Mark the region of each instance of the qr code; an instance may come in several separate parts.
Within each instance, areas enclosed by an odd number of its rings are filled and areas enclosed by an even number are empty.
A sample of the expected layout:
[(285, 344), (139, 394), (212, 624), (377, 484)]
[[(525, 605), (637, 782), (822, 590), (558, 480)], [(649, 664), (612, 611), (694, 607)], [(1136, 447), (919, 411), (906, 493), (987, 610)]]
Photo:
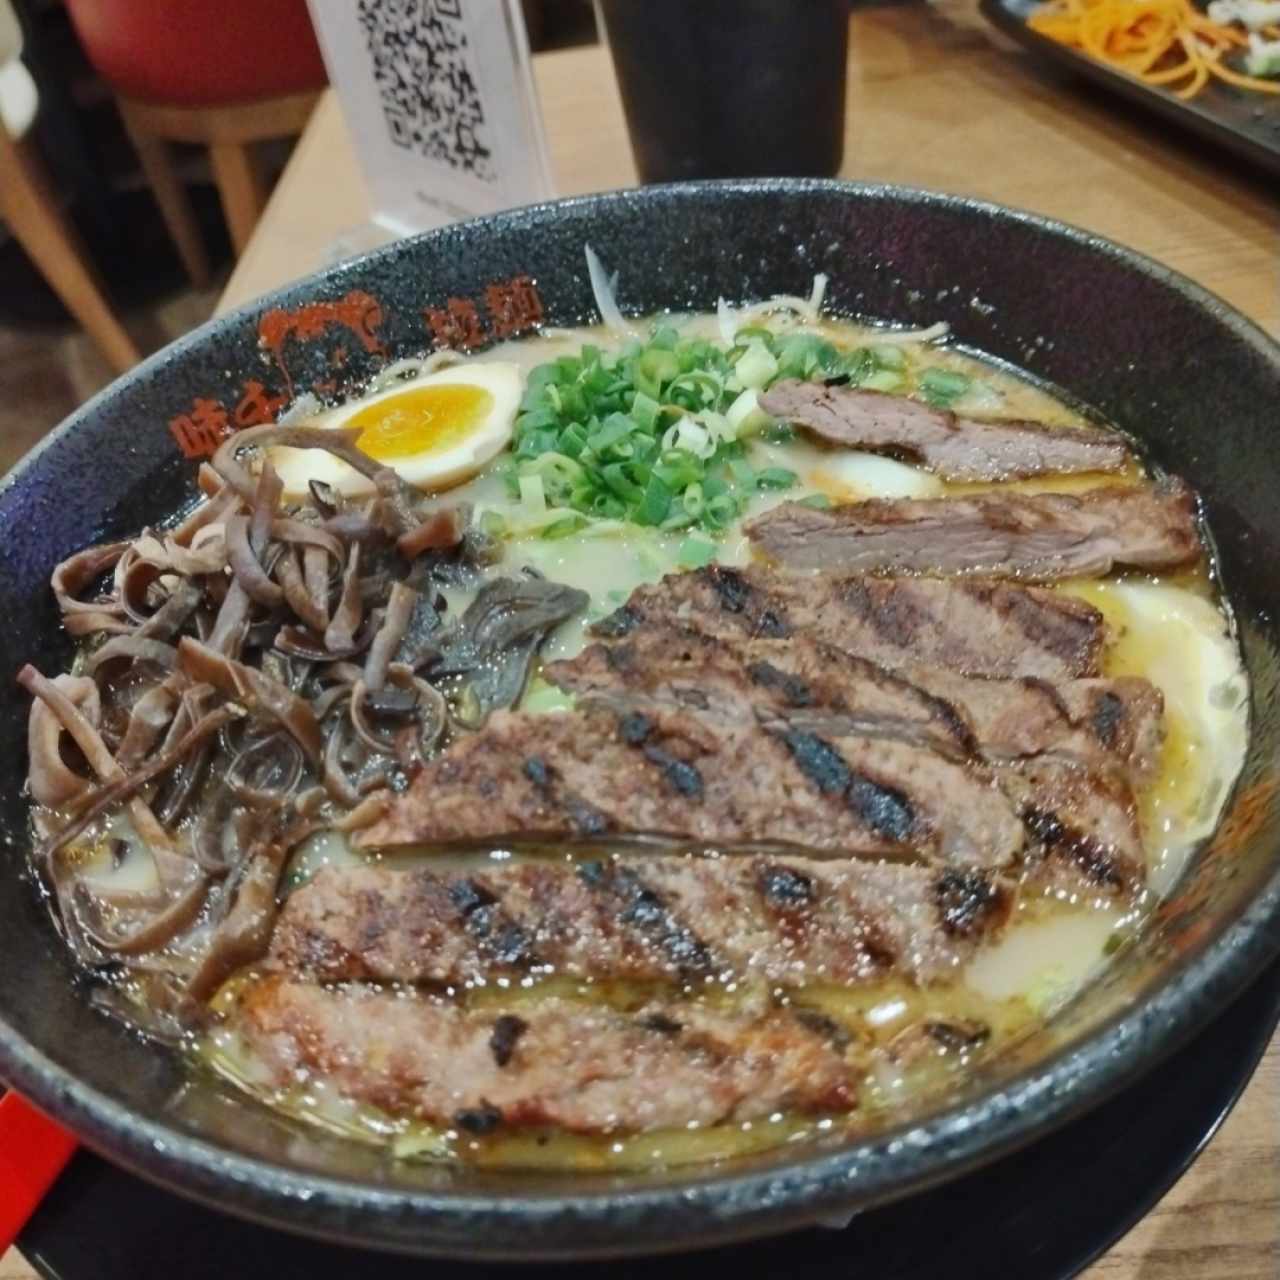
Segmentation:
[(463, 9), (468, 0), (358, 0), (358, 19), (363, 29), (389, 135), (394, 143), (487, 183), (497, 182), (491, 146), (487, 143), (485, 111), (475, 73)]

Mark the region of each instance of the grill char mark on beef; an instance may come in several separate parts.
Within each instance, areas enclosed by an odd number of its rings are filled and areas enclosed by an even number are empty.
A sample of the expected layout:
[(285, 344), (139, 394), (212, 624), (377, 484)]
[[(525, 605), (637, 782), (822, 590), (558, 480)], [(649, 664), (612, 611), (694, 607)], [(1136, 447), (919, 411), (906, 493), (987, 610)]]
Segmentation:
[(515, 863), (467, 877), (422, 867), (404, 871), (380, 866), (324, 869), (286, 899), (267, 960), (270, 968), (319, 981), (383, 981), (456, 987), (529, 972), (481, 946), (453, 906), (453, 886), (461, 880), (480, 881), (489, 897), (536, 942), (544, 970), (577, 978), (685, 981), (716, 975), (759, 976), (776, 983), (861, 983), (892, 972), (910, 981), (927, 982), (954, 972), (978, 944), (1002, 928), (1014, 900), (1009, 886), (990, 874), (897, 865), (757, 855), (710, 858), (638, 855), (617, 861)]
[(802, 426), (823, 440), (910, 459), (951, 480), (1002, 480), (1046, 474), (1122, 470), (1132, 458), (1128, 443), (1117, 433), (1096, 428), (1056, 427), (1023, 421), (965, 418), (912, 399), (848, 387), (828, 386), (796, 380), (782, 380), (761, 395), (761, 406), (771, 415)]
[(796, 709), (811, 706), (814, 701), (813, 691), (803, 679), (780, 670), (770, 661), (758, 661), (747, 667), (747, 674), (755, 684), (766, 689), (777, 691), (788, 708)]
[(1083, 890), (1108, 896), (1127, 895), (1140, 890), (1146, 878), (1145, 855), (1134, 795), (1128, 783), (1118, 774), (1086, 769), (1067, 761), (1044, 757), (1001, 768), (1001, 783), (1020, 814), (1035, 842), (1027, 857), (1031, 881), (1045, 888), (1064, 887), (1073, 892)]
[(641, 616), (624, 605), (593, 625), (593, 631), (600, 636), (610, 638), (619, 638), (629, 634), (642, 622)]
[(624, 741), (630, 745), (640, 747), (646, 760), (658, 767), (669, 785), (681, 796), (690, 799), (701, 799), (704, 790), (702, 776), (696, 767), (649, 741), (654, 725), (642, 714), (637, 712), (625, 715), (619, 723), (619, 730)]
[(494, 1014), (370, 989), (335, 990), (271, 975), (242, 990), (230, 1021), (279, 1086), (313, 1074), (324, 1078), (344, 1098), (476, 1136), (550, 1126), (586, 1134), (639, 1132), (762, 1118), (777, 1111), (809, 1113), (849, 1111), (856, 1103), (855, 1073), (832, 1043), (783, 1009), (752, 1015), (720, 1013), (693, 1004), (659, 1005), (631, 1015), (551, 998), (520, 1014), (519, 1050), (504, 1063), (497, 1062), (492, 1047)]
[(517, 1043), (529, 1026), (526, 1020), (514, 1014), (502, 1014), (495, 1020), (489, 1041), (490, 1050), (497, 1066), (504, 1067), (511, 1062)]
[(968, 937), (983, 933), (989, 926), (994, 913), (998, 918), (1002, 910), (1000, 887), (988, 877), (958, 869), (944, 869), (934, 881), (934, 892), (943, 928), (949, 934), (960, 937)]
[(850, 573), (919, 572), (960, 575), (1003, 574), (1034, 582), (1107, 574), (1117, 565), (1166, 571), (1193, 564), (1202, 555), (1193, 493), (1178, 480), (1150, 486), (1101, 488), (1081, 494), (1000, 492), (933, 499), (874, 499), (820, 510), (797, 503), (783, 503), (746, 524), (747, 535), (772, 560), (787, 569)]
[(703, 633), (692, 628), (653, 624), (612, 645), (592, 644), (574, 659), (548, 664), (543, 676), (576, 695), (581, 703), (607, 706), (617, 710), (696, 706), (709, 716), (729, 720), (775, 719), (834, 738), (850, 733), (867, 733), (912, 741), (952, 756), (998, 760), (1052, 752), (1094, 767), (1118, 767), (1138, 783), (1153, 775), (1159, 758), (1163, 699), (1153, 685), (1136, 677), (1055, 682), (1031, 677), (1016, 679), (972, 678), (935, 668), (887, 668), (801, 635), (782, 643)]
[(784, 730), (779, 735), (804, 774), (825, 794), (842, 794), (861, 819), (874, 831), (897, 843), (907, 844), (915, 838), (918, 828), (916, 817), (907, 796), (899, 789), (882, 785), (851, 770), (837, 748), (815, 733), (797, 730)]
[[(523, 838), (574, 838), (582, 833), (563, 797), (589, 795), (600, 826), (612, 834), (648, 834), (705, 845), (771, 842), (844, 853), (925, 857), (943, 862), (996, 866), (1010, 864), (1026, 842), (1022, 825), (984, 766), (960, 763), (909, 742), (844, 734), (836, 747), (812, 734), (787, 737), (786, 727), (716, 720), (709, 716), (657, 708), (620, 715), (599, 708), (551, 716), (496, 712), (484, 729), (462, 739), (423, 769), (376, 823), (360, 832), (356, 842), (368, 846)], [(556, 761), (543, 783), (531, 781), (524, 766), (536, 750), (538, 757)]]
[(758, 881), (765, 901), (771, 906), (780, 910), (788, 910), (811, 903), (814, 898), (814, 883), (812, 878), (790, 867), (762, 860), (759, 868)]
[(473, 879), (461, 879), (451, 886), (450, 895), (467, 931), (475, 938), (478, 944), (500, 964), (526, 966), (536, 962), (530, 947), (530, 941), (524, 930), (501, 911), (496, 899), (485, 886)]
[(1107, 748), (1113, 748), (1118, 736), (1120, 726), (1123, 720), (1125, 709), (1123, 702), (1113, 692), (1104, 691), (1097, 699), (1090, 721), (1090, 727), (1097, 740)]
[[(802, 577), (755, 568), (740, 570), (713, 565), (637, 588), (625, 605), (625, 626), (618, 626), (618, 612), (594, 625), (594, 634), (615, 639), (653, 625), (691, 626), (712, 635), (768, 639), (801, 634), (836, 645), (884, 666), (934, 666), (978, 676), (1034, 676), (1052, 679), (1097, 675), (1105, 629), (1101, 613), (1081, 600), (1039, 588), (983, 579), (886, 578), (830, 575)], [(739, 611), (725, 610), (721, 601), (726, 589), (741, 606)]]
[(540, 756), (531, 756), (524, 763), (522, 773), (533, 785), (546, 803), (558, 805), (563, 811), (574, 834), (585, 837), (597, 837), (606, 834), (610, 828), (609, 820), (592, 805), (570, 789), (557, 785), (558, 773)]
[(716, 962), (712, 952), (691, 927), (681, 921), (662, 895), (629, 867), (590, 863), (582, 878), (595, 892), (605, 894), (616, 900), (616, 917), (619, 923), (634, 930), (652, 944), (681, 977), (706, 976), (714, 971)]
[(735, 570), (727, 569), (714, 577), (713, 584), (722, 609), (733, 614), (742, 614), (750, 601), (752, 592), (745, 578)]
[(1104, 887), (1123, 888), (1129, 883), (1129, 877), (1122, 868), (1112, 848), (1074, 828), (1058, 814), (1032, 805), (1024, 809), (1023, 817), (1029, 829), (1044, 845), (1046, 853), (1052, 857), (1064, 857), (1081, 870), (1088, 882)]

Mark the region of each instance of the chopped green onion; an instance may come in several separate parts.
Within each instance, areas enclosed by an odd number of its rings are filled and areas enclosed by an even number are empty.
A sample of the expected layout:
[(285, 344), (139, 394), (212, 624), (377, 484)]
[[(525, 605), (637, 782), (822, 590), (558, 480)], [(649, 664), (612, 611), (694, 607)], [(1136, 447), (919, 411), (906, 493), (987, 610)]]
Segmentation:
[(895, 371), (889, 370), (879, 370), (860, 380), (859, 385), (864, 388), (884, 392), (892, 392), (901, 388), (904, 384), (903, 377)]
[(652, 432), (656, 427), (660, 409), (658, 401), (638, 390), (635, 395), (629, 411), (630, 416), (637, 426), (643, 431)]
[(539, 515), (546, 511), (546, 503), (543, 482), (539, 475), (522, 474), (518, 480), (521, 504), (529, 515)]
[(635, 522), (642, 525), (659, 525), (667, 515), (671, 504), (672, 491), (657, 474), (651, 474), (643, 495), (633, 515)]
[[(596, 520), (628, 521), (654, 526), (695, 524), (707, 529), (719, 528), (736, 514), (742, 477), (733, 477), (725, 469), (745, 452), (736, 439), (754, 403), (745, 399), (731, 421), (728, 412), (740, 398), (741, 387), (731, 390), (732, 363), (724, 351), (705, 338), (683, 337), (674, 326), (661, 325), (647, 343), (633, 338), (613, 352), (586, 344), (576, 356), (562, 356), (530, 371), (516, 424), (511, 454), (516, 465), (505, 475), (508, 487), (526, 503), (525, 524), (531, 514), (555, 537), (576, 524), (569, 513)], [(754, 339), (771, 364), (771, 340)], [(728, 491), (732, 482), (731, 500), (711, 507), (713, 499)], [(531, 481), (540, 480), (542, 511), (537, 510), (538, 494)], [(743, 492), (755, 492), (753, 472)]]
[(586, 447), (587, 441), (587, 432), (582, 423), (572, 422), (564, 429), (560, 436), (560, 450), (565, 456), (575, 459), (579, 458)]
[(966, 374), (939, 368), (929, 368), (921, 375), (918, 386), (922, 397), (931, 404), (937, 407), (946, 408), (970, 389), (972, 380)]
[(664, 451), (660, 460), (652, 470), (675, 492), (701, 481), (705, 472), (704, 463), (694, 455), (683, 449), (676, 448)]
[(762, 389), (779, 374), (779, 362), (763, 343), (754, 339), (748, 346), (745, 352), (734, 365), (734, 373), (743, 386), (748, 389)]
[(704, 514), (705, 524), (714, 529), (723, 529), (741, 514), (741, 508), (738, 499), (726, 492), (712, 498), (706, 503)]
[(637, 428), (636, 422), (630, 417), (621, 413), (611, 413), (604, 420), (600, 428), (587, 436), (587, 444), (597, 455), (601, 454), (611, 446), (624, 439)]
[(545, 540), (555, 540), (568, 536), (581, 530), (587, 523), (586, 519), (579, 513), (573, 512), (544, 526), (540, 534), (541, 538)]
[(759, 342), (772, 352), (775, 347), (775, 335), (767, 327), (758, 325), (749, 325), (741, 328), (736, 331), (734, 339), (736, 345), (744, 348), (754, 341)]
[(717, 547), (712, 543), (690, 536), (682, 540), (677, 552), (677, 562), (683, 567), (693, 569), (704, 567), (714, 559)]
[(613, 463), (604, 467), (600, 473), (604, 483), (610, 490), (625, 502), (638, 502), (644, 497), (644, 486), (629, 476), (626, 463)]
[(829, 496), (820, 492), (815, 492), (796, 500), (798, 505), (821, 510), (829, 509), (833, 504)]
[(682, 508), (680, 508), (661, 522), (659, 529), (665, 532), (672, 532), (687, 528), (697, 523), (697, 518)]
[(681, 372), (677, 358), (671, 350), (652, 346), (637, 360), (637, 370), (649, 381), (655, 383), (666, 383), (676, 378)]
[(1244, 59), (1244, 69), (1248, 75), (1259, 78), (1280, 77), (1280, 40), (1265, 40), (1257, 33), (1250, 35), (1250, 48)]
[(817, 335), (801, 333), (788, 335), (778, 341), (777, 348), (778, 376), (808, 380), (819, 375), (828, 375), (838, 370), (841, 362), (838, 351), (833, 344)]
[(504, 538), (509, 530), (508, 520), (500, 513), (492, 510), (482, 512), (478, 521), (481, 532), (491, 538), (497, 539)]
[(574, 696), (551, 684), (540, 676), (534, 676), (530, 681), (528, 688), (520, 702), (520, 710), (533, 713), (544, 713), (573, 710), (575, 704)]
[(613, 494), (600, 492), (590, 496), (588, 505), (584, 500), (584, 506), (587, 506), (593, 516), (604, 519), (621, 519), (625, 517), (627, 509), (624, 503)]
[(760, 471), (756, 476), (756, 484), (760, 490), (779, 490), (789, 488), (796, 483), (798, 477), (796, 473), (788, 469), (779, 467), (771, 467)]
[(735, 437), (739, 438), (767, 428), (773, 423), (772, 417), (758, 406), (758, 390), (749, 388), (741, 392), (725, 412), (725, 418)]

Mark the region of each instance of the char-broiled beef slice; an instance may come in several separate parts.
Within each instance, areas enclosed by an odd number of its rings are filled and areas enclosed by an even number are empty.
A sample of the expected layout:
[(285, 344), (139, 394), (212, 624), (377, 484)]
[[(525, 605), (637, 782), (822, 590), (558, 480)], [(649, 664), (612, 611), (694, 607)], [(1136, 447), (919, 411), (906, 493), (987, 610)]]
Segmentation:
[(543, 715), (502, 712), (424, 767), (381, 819), (356, 837), (366, 846), (471, 841), (497, 837), (553, 838), (648, 834), (704, 845), (770, 842), (832, 852), (924, 857), (945, 864), (994, 868), (1011, 864), (1026, 842), (1023, 827), (989, 770), (979, 764), (965, 764), (905, 741), (850, 735), (833, 738), (797, 725), (723, 721), (685, 711), (616, 712), (600, 709)]
[(885, 667), (799, 633), (781, 641), (708, 634), (691, 627), (654, 624), (611, 644), (592, 644), (574, 659), (547, 664), (543, 676), (583, 700), (620, 708), (655, 706), (690, 709), (720, 719), (753, 721), (776, 716), (835, 736), (845, 732), (901, 738), (951, 755), (992, 759), (1029, 756), (1051, 751), (1094, 767), (1121, 767), (1135, 782), (1147, 779), (1155, 768), (1162, 736), (1163, 696), (1148, 681), (1135, 677), (1049, 681), (1027, 677), (1008, 679), (971, 677), (942, 669), (917, 666)]
[(895, 864), (758, 855), (705, 857), (636, 854), (619, 860), (603, 857), (572, 863), (542, 860), (472, 872), (379, 866), (327, 868), (290, 895), (278, 919), (268, 965), (320, 981), (373, 980), (458, 986), (538, 973), (602, 980), (699, 982), (737, 977), (798, 986), (814, 982), (857, 984), (892, 974), (924, 983), (949, 976), (1005, 922), (1012, 905), (1011, 891), (990, 874)]
[(962, 481), (999, 481), (1046, 474), (1122, 470), (1131, 460), (1130, 448), (1122, 436), (1099, 428), (1053, 426), (1023, 421), (961, 417), (917, 400), (847, 387), (784, 379), (762, 395), (760, 404), (769, 414), (804, 427), (819, 438), (836, 445), (883, 452), (915, 462), (948, 479)]
[(822, 570), (841, 573), (916, 572), (947, 574), (1001, 574), (1035, 582), (1105, 575), (1118, 566), (1167, 571), (1193, 564), (1202, 554), (1193, 492), (1179, 480), (1154, 485), (1105, 487), (1078, 494), (1003, 492), (933, 499), (876, 499), (821, 509), (786, 502), (747, 523), (748, 536), (776, 563), (790, 570)]
[(588, 1134), (642, 1132), (754, 1119), (780, 1112), (842, 1112), (856, 1105), (856, 1074), (841, 1054), (837, 1037), (825, 1036), (788, 1011), (719, 1012), (692, 1002), (669, 1002), (627, 1013), (550, 998), (529, 1006), (468, 1010), (437, 1000), (371, 988), (335, 989), (270, 975), (242, 989), (229, 1022), (281, 1088), (308, 1078), (323, 1080), (340, 1097), (471, 1136), (547, 1126)]
[(693, 626), (709, 634), (780, 640), (802, 634), (832, 644), (884, 666), (940, 667), (971, 675), (1057, 679), (1097, 675), (1106, 629), (1101, 613), (1085, 602), (1052, 590), (990, 579), (908, 578), (826, 574), (805, 576), (757, 568), (739, 569), (714, 565), (637, 588), (623, 606), (592, 628), (601, 638), (616, 639), (650, 625)]

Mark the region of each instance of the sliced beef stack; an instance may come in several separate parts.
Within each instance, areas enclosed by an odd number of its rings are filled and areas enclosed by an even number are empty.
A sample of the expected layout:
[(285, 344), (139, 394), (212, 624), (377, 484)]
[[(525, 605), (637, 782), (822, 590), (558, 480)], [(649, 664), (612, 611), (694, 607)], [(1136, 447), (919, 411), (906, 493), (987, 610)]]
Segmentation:
[[(1089, 891), (1130, 892), (1142, 882), (1142, 849), (1131, 785), (1150, 774), (1159, 743), (1160, 694), (1143, 680), (1108, 681), (1095, 676), (1104, 633), (1101, 614), (1076, 599), (1043, 589), (990, 581), (797, 576), (713, 566), (642, 588), (595, 629), (614, 641), (547, 668), (546, 676), (581, 696), (577, 711), (549, 716), (505, 711), (426, 766), (382, 818), (358, 835), (368, 847), (503, 840), (591, 840), (650, 835), (702, 847), (786, 845), (839, 857), (926, 861), (936, 866), (1032, 875), (1041, 882), (1076, 877)], [(877, 652), (884, 665), (846, 653), (850, 644)]]
[[(610, 1134), (852, 1109), (866, 1065), (836, 1024), (764, 993), (819, 984), (935, 983), (953, 974), (1005, 925), (1018, 891), (1091, 898), (1135, 895), (1146, 881), (1134, 790), (1154, 777), (1161, 749), (1163, 698), (1145, 679), (1103, 677), (1104, 617), (1085, 601), (1033, 582), (1109, 572), (1113, 566), (1177, 569), (1201, 555), (1192, 493), (1176, 482), (1103, 488), (1080, 495), (997, 493), (922, 501), (870, 501), (826, 510), (784, 503), (747, 529), (774, 568), (707, 567), (644, 586), (594, 628), (594, 643), (543, 674), (576, 698), (574, 710), (543, 715), (500, 710), (425, 766), (356, 842), (367, 847), (519, 844), (515, 859), (478, 868), (365, 866), (326, 869), (286, 901), (262, 975), (239, 990), (233, 1022), (282, 1086), (314, 1070), (347, 1097), (475, 1137), (540, 1126)], [(840, 388), (784, 382), (762, 397), (765, 408), (832, 442), (909, 456), (950, 479), (977, 480), (1129, 468), (1129, 446), (1114, 433), (959, 418), (914, 401)], [(520, 1000), (500, 995), (541, 976), (624, 986), (641, 995), (594, 1006), (560, 996)], [(728, 1009), (704, 994), (740, 981), (755, 996)], [(477, 987), (499, 997), (453, 999)]]

